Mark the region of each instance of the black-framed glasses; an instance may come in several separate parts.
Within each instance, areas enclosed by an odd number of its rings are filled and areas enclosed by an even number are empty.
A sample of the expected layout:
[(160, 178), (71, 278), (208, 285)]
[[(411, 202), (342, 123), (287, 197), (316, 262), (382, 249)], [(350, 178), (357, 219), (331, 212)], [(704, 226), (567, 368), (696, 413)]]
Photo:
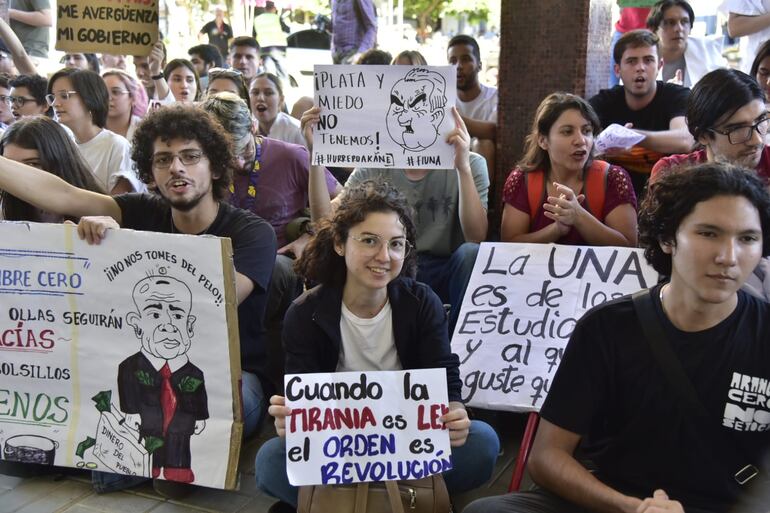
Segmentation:
[(19, 108), (23, 107), (27, 102), (33, 102), (37, 103), (37, 99), (32, 97), (16, 96), (10, 96), (0, 95), (0, 100), (14, 107)]
[(61, 101), (66, 101), (72, 96), (79, 93), (76, 91), (61, 91), (46, 95), (46, 100), (49, 106), (53, 106), (58, 97)]
[(729, 130), (724, 130), (713, 128), (708, 129), (712, 132), (727, 136), (730, 144), (740, 144), (750, 140), (755, 130), (760, 136), (764, 138), (768, 131), (768, 127), (770, 124), (770, 117), (765, 117), (749, 126), (744, 126), (733, 128)]
[(407, 256), (411, 248), (411, 243), (406, 239), (402, 237), (392, 239), (385, 241), (376, 234), (364, 234), (360, 236), (349, 235), (351, 239), (355, 240), (363, 253), (369, 256), (374, 256), (380, 252), (383, 244), (387, 244), (388, 254), (395, 260), (402, 260)]
[(152, 166), (157, 169), (169, 169), (175, 158), (179, 158), (181, 163), (186, 166), (197, 164), (204, 156), (202, 150), (183, 150), (176, 154), (168, 152), (157, 153), (152, 156)]

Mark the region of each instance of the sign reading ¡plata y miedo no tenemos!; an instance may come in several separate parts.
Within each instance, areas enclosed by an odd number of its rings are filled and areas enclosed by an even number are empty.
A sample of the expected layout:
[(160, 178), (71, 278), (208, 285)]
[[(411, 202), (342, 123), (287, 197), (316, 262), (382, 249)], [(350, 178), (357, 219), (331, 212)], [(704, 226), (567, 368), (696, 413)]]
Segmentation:
[(445, 141), (456, 125), (451, 110), (456, 101), (456, 68), (451, 66), (319, 65), (314, 67), (315, 102), (321, 109), (320, 120), (313, 132), (313, 164), (327, 166), (344, 166), (372, 168), (454, 169), (455, 148)]

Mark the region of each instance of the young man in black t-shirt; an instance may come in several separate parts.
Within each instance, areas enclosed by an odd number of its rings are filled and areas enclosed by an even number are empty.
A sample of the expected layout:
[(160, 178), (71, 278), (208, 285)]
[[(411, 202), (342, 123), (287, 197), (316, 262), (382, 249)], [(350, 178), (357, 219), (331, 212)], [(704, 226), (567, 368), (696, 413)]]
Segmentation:
[[(612, 511), (625, 512), (766, 512), (769, 504), (770, 438), (770, 304), (739, 290), (762, 256), (770, 253), (770, 196), (755, 173), (724, 164), (710, 163), (664, 176), (652, 189), (640, 212), (640, 238), (648, 262), (671, 280), (649, 290), (653, 310), (668, 343), (708, 415), (701, 419), (687, 407), (654, 356), (630, 296), (600, 306), (586, 313), (576, 326), (541, 412), (541, 421), (529, 461), (530, 476), (543, 488), (537, 491), (483, 499), (470, 505), (464, 513)], [(590, 474), (572, 454), (579, 445), (598, 470)], [(736, 480), (749, 478), (754, 472), (735, 473), (749, 463), (759, 467), (759, 474), (741, 487)]]
[[(226, 133), (206, 112), (191, 106), (176, 105), (157, 110), (148, 115), (136, 131), (132, 153), (141, 181), (156, 188), (157, 194), (126, 194), (113, 197), (76, 188), (52, 174), (0, 156), (0, 188), (22, 200), (51, 213), (81, 218), (77, 232), (90, 243), (99, 243), (106, 237), (108, 229), (126, 228), (167, 233), (208, 234), (232, 239), (241, 352), (244, 437), (254, 433), (267, 408), (268, 386), (263, 326), (267, 292), (276, 255), (276, 236), (270, 224), (252, 213), (233, 207), (226, 201), (232, 177), (232, 145)], [(108, 491), (108, 487), (97, 487), (99, 491)]]
[(668, 154), (689, 152), (694, 142), (685, 122), (685, 114), (689, 89), (655, 80), (662, 63), (658, 55), (658, 37), (646, 30), (636, 30), (625, 33), (618, 41), (613, 51), (616, 74), (622, 79), (623, 84), (601, 91), (589, 100), (600, 119), (603, 129), (613, 123), (626, 126), (644, 136), (643, 140), (630, 150), (613, 149), (605, 155), (607, 161), (629, 170), (638, 197), (642, 196), (647, 177), (658, 159)]

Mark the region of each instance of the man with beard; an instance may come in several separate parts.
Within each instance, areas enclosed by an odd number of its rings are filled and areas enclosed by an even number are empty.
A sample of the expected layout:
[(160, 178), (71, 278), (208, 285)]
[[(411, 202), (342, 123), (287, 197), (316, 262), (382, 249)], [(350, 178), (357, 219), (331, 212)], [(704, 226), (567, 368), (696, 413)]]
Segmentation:
[(752, 77), (740, 71), (732, 69), (718, 69), (707, 74), (695, 85), (688, 99), (686, 115), (688, 129), (701, 148), (691, 153), (673, 155), (660, 159), (652, 169), (650, 183), (654, 182), (663, 174), (680, 165), (692, 165), (708, 162), (721, 161), (756, 170), (760, 177), (770, 180), (770, 147), (766, 148), (764, 138), (770, 125), (763, 90)]
[(448, 44), (447, 56), (449, 64), (457, 66), (457, 98), (456, 105), (473, 140), (471, 150), (480, 154), (486, 159), (488, 169), (494, 169), (495, 163), (494, 159), (495, 155), (498, 94), (497, 88), (479, 83), (478, 75), (481, 70), (481, 61), (479, 44), (473, 37), (466, 35), (457, 35), (452, 38)]
[(689, 89), (673, 84), (656, 81), (656, 77), (663, 63), (658, 55), (658, 37), (646, 30), (635, 30), (624, 34), (618, 41), (614, 49), (615, 72), (622, 80), (623, 84), (600, 92), (589, 100), (604, 128), (613, 123), (626, 126), (645, 138), (630, 150), (612, 149), (605, 154), (604, 159), (629, 171), (637, 196), (642, 197), (648, 176), (654, 164), (664, 155), (690, 151), (694, 141), (688, 131), (684, 115)]
[[(252, 213), (231, 206), (228, 202), (234, 159), (231, 141), (222, 127), (205, 112), (192, 106), (174, 105), (150, 113), (136, 130), (131, 157), (136, 163), (140, 179), (155, 190), (155, 194), (132, 193), (112, 197), (79, 189), (44, 171), (0, 157), (0, 188), (29, 203), (52, 213), (81, 218), (78, 228), (79, 235), (90, 243), (101, 243), (109, 229), (122, 228), (160, 232), (228, 237), (232, 240), (241, 352), (244, 437), (254, 433), (267, 407), (268, 381), (264, 337), (264, 321), (267, 293), (276, 254), (276, 236), (270, 224)], [(98, 491), (107, 491), (127, 485), (107, 480), (95, 483)]]

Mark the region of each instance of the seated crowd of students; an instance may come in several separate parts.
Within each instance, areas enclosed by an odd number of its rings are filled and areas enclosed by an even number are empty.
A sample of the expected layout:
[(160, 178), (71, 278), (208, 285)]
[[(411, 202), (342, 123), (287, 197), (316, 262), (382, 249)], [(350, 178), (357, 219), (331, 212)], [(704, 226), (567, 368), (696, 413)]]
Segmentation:
[[(451, 108), (454, 126), (446, 141), (455, 147), (455, 170), (381, 169), (332, 170), (312, 164), (313, 131), (323, 111), (313, 105), (297, 119), (289, 115), (280, 78), (259, 69), (259, 47), (253, 37), (235, 37), (227, 61), (211, 44), (191, 47), (189, 57), (167, 60), (163, 43), (156, 43), (148, 57), (134, 57), (135, 73), (127, 73), (123, 56), (103, 56), (104, 71), (93, 54), (67, 54), (63, 69), (41, 78), (2, 19), (0, 30), (20, 74), (0, 77), (2, 219), (57, 223), (75, 221), (81, 238), (97, 243), (115, 228), (230, 237), (233, 243), (241, 354), (244, 437), (253, 436), (269, 412), (279, 435), (261, 446), (256, 461), (257, 487), (282, 501), (272, 511), (295, 510), (298, 494), (286, 476), (284, 373), (446, 368), (450, 404), (441, 420), (449, 430), (454, 468), (443, 476), (451, 494), (476, 488), (491, 478), (500, 447), (498, 434), (487, 423), (471, 418), (462, 403), (458, 356), (451, 352), (450, 341), (481, 241), (488, 240), (487, 207), (497, 125), (497, 89), (479, 83), (480, 51), (474, 38), (456, 35), (448, 44), (447, 61), (457, 66), (457, 105)], [(770, 41), (758, 50), (751, 75), (724, 66), (717, 58), (700, 62), (669, 33), (692, 25), (693, 9), (683, 0), (660, 0), (653, 9), (645, 30), (626, 31), (613, 47), (614, 70), (623, 82), (588, 99), (560, 91), (548, 95), (537, 108), (523, 156), (505, 180), (500, 241), (642, 247), (649, 261), (669, 282), (653, 289), (652, 299), (678, 352), (710, 338), (735, 345), (741, 321), (754, 327), (739, 355), (702, 351), (702, 360), (735, 363), (736, 367), (686, 367), (701, 392), (713, 375), (716, 385), (730, 384), (732, 373), (770, 381), (770, 345), (762, 319), (770, 292), (770, 198), (766, 189), (770, 166), (765, 140), (770, 120), (765, 103)], [(635, 346), (626, 354), (609, 340), (637, 320), (629, 299), (595, 311), (578, 324), (545, 406), (531, 472), (544, 491), (486, 499), (470, 505), (466, 511), (683, 511), (723, 511), (744, 500), (745, 512), (770, 510), (763, 493), (726, 484), (720, 456), (693, 468), (712, 441), (693, 437), (686, 418), (672, 414), (665, 389), (634, 388), (620, 370), (646, 375), (651, 359)], [(763, 458), (770, 459), (770, 412), (762, 410), (752, 431), (734, 437), (760, 475), (758, 488), (768, 482)], [(613, 148), (596, 156), (595, 139), (613, 122), (636, 132), (642, 139), (632, 148)], [(413, 50), (394, 57), (380, 50), (362, 55), (362, 61), (424, 66), (425, 58)], [(100, 493), (134, 486), (141, 478), (93, 472), (94, 486)], [(599, 471), (590, 475), (572, 454), (582, 440), (591, 450)], [(704, 400), (719, 427), (723, 397), (710, 387)], [(669, 421), (640, 420), (634, 404), (679, 423), (667, 433)], [(572, 401), (571, 389), (591, 403)]]

